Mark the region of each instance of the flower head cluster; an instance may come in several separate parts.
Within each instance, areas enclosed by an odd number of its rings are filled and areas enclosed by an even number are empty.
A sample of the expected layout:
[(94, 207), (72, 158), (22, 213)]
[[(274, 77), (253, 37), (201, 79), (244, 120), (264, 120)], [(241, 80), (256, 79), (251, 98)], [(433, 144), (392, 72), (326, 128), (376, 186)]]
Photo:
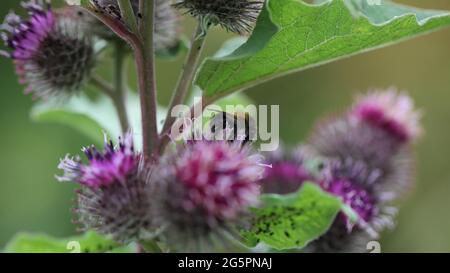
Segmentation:
[[(155, 39), (155, 50), (160, 52), (169, 51), (179, 45), (180, 41), (180, 32), (178, 24), (179, 20), (178, 16), (172, 5), (172, 0), (156, 0), (155, 21), (155, 33), (154, 31)], [(115, 18), (116, 19), (122, 21), (122, 15), (117, 0), (91, 0), (97, 9), (97, 10)], [(139, 0), (130, 0), (134, 12), (139, 18)], [(113, 37), (115, 36), (110, 33), (102, 31), (101, 36), (105, 38)]]
[(102, 153), (93, 147), (84, 150), (88, 160), (88, 164), (83, 164), (80, 159), (67, 157), (61, 161), (59, 168), (64, 170), (64, 176), (57, 178), (61, 181), (74, 181), (82, 186), (78, 194), (77, 220), (85, 229), (94, 229), (105, 234), (111, 234), (115, 239), (125, 242), (135, 239), (143, 239), (158, 235), (160, 240), (168, 241), (170, 246), (184, 250), (199, 250), (198, 245), (205, 246), (212, 240), (230, 233), (230, 225), (242, 223), (242, 218), (250, 206), (256, 205), (259, 195), (259, 180), (263, 174), (260, 156), (251, 155), (249, 149), (224, 141), (219, 142), (197, 141), (189, 143), (166, 155), (160, 162), (150, 166), (141, 164), (141, 155), (134, 152), (131, 136), (127, 135), (116, 148), (111, 142), (107, 142)]
[(409, 147), (420, 131), (419, 122), (419, 114), (414, 110), (411, 97), (390, 90), (371, 94), (359, 99), (351, 111), (344, 116), (327, 120), (319, 124), (314, 131), (310, 139), (309, 144), (316, 153), (327, 158), (326, 174), (320, 183), (324, 190), (338, 197), (358, 215), (358, 223), (353, 223), (343, 214), (336, 219), (331, 230), (311, 245), (309, 249), (313, 251), (364, 251), (366, 247), (359, 243), (378, 237), (379, 232), (393, 226), (393, 219), (397, 211), (389, 204), (411, 186), (411, 179), (412, 162)]
[(83, 24), (71, 17), (66, 17), (51, 9), (50, 4), (45, 6), (32, 1), (22, 2), (22, 6), (29, 12), (29, 18), (24, 19), (12, 12), (6, 16), (5, 22), (1, 26), (1, 34), (6, 46), (10, 48), (9, 52), (2, 51), (2, 54), (13, 59), (20, 82), (28, 85), (26, 92), (32, 92), (36, 98), (47, 98), (51, 96), (67, 96), (79, 90), (81, 85), (89, 75), (95, 61), (95, 57), (92, 37), (83, 33)]
[(181, 0), (175, 4), (175, 8), (184, 9), (193, 16), (197, 18), (201, 22), (205, 29), (210, 25), (219, 25), (226, 29), (226, 30), (240, 34), (244, 34), (250, 32), (263, 6), (264, 1), (260, 0)]
[(409, 152), (409, 146), (419, 133), (419, 114), (414, 110), (411, 98), (392, 90), (373, 93), (359, 99), (351, 111), (343, 116), (326, 120), (317, 126), (309, 140), (310, 147), (318, 154), (327, 158), (326, 174), (320, 183), (324, 190), (338, 197), (357, 214), (359, 220), (355, 223), (342, 214), (338, 217), (330, 230), (320, 238), (309, 246), (308, 250), (332, 252), (341, 251), (364, 251), (366, 243), (376, 237), (382, 230), (393, 227), (393, 219), (396, 213), (396, 209), (390, 205), (391, 201), (400, 196), (411, 185), (411, 177), (412, 161)]
[(202, 241), (211, 242), (214, 237), (221, 236), (228, 232), (230, 224), (240, 222), (250, 206), (256, 205), (260, 191), (258, 181), (262, 177), (264, 170), (260, 163), (261, 159), (256, 155), (251, 155), (249, 149), (236, 144), (223, 141), (196, 141), (187, 144), (174, 153), (167, 155), (158, 177), (158, 181), (164, 189), (160, 195), (163, 199), (156, 202), (159, 225), (168, 227), (163, 237), (174, 245), (181, 244), (186, 247), (195, 249), (195, 245)]
[[(319, 155), (344, 161), (350, 159), (363, 162), (372, 170), (379, 169), (384, 178), (379, 183), (397, 193), (401, 193), (410, 188), (411, 184), (412, 164), (411, 145), (419, 135), (420, 130), (420, 114), (412, 106), (412, 101), (410, 97), (391, 90), (383, 92), (378, 92), (376, 96), (370, 94), (365, 97), (358, 99), (358, 103), (344, 116), (328, 119), (319, 123), (313, 132), (309, 140), (309, 144)], [(374, 105), (378, 105), (379, 116), (383, 116), (385, 121), (383, 124), (396, 124), (396, 130), (392, 130), (393, 126), (383, 126), (380, 118), (376, 122), (361, 111), (366, 105), (372, 105), (371, 109), (375, 109)], [(417, 132), (414, 134), (409, 133), (409, 138), (399, 138), (398, 131), (407, 132)], [(397, 107), (386, 107), (389, 105), (397, 105)], [(393, 99), (388, 103), (387, 98)], [(384, 98), (382, 103), (379, 98)], [(399, 107), (404, 104), (409, 106)]]

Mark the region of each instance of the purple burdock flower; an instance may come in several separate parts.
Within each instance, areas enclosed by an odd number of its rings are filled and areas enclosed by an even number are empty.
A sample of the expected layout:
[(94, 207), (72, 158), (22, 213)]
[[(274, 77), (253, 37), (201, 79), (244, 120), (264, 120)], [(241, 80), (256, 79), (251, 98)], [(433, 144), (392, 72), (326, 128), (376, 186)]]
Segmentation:
[(36, 98), (46, 98), (54, 96), (66, 96), (79, 90), (81, 85), (90, 73), (94, 63), (94, 51), (92, 38), (83, 34), (83, 29), (77, 20), (60, 15), (51, 9), (49, 4), (45, 7), (32, 1), (22, 2), (22, 6), (29, 12), (29, 18), (23, 19), (13, 12), (7, 15), (4, 23), (0, 26), (1, 34), (6, 46), (10, 48), (9, 52), (1, 51), (2, 55), (6, 56), (14, 60), (16, 71), (22, 84), (27, 84), (26, 93), (32, 92)]
[[(366, 222), (370, 220), (374, 214), (375, 204), (373, 198), (369, 193), (369, 192), (362, 187), (355, 184), (348, 179), (344, 178), (337, 178), (327, 181), (323, 186), (325, 190), (332, 194), (341, 198), (343, 203), (347, 205), (354, 210), (354, 211), (358, 216), (360, 220)], [(353, 227), (353, 223), (345, 216), (347, 226), (350, 231)]]
[[(345, 222), (349, 233), (356, 224), (363, 228), (371, 228), (368, 223), (371, 223), (381, 211), (378, 207), (379, 204), (383, 204), (388, 201), (391, 201), (394, 196), (393, 193), (385, 192), (380, 181), (383, 177), (381, 171), (377, 169), (370, 169), (364, 162), (348, 159), (343, 162), (339, 160), (328, 162), (327, 170), (325, 172), (325, 177), (320, 183), (323, 189), (332, 194), (338, 197), (358, 215), (358, 222), (354, 223), (342, 214), (341, 217)], [(371, 235), (375, 236), (375, 230), (379, 227), (378, 223), (376, 228), (368, 230)]]
[(152, 199), (151, 190), (147, 183), (150, 172), (142, 167), (140, 154), (134, 152), (131, 134), (127, 134), (116, 148), (111, 141), (105, 143), (104, 151), (99, 151), (94, 147), (83, 149), (89, 163), (84, 164), (77, 158), (71, 158), (67, 156), (63, 159), (58, 167), (64, 171), (63, 177), (57, 177), (59, 181), (72, 181), (80, 184), (81, 188), (78, 192), (78, 204), (74, 210), (77, 217), (76, 221), (82, 225), (82, 229), (93, 229), (103, 234), (109, 234), (118, 241), (125, 242), (147, 236), (151, 227), (150, 203)]
[(265, 156), (265, 162), (269, 167), (265, 169), (265, 177), (261, 181), (262, 191), (266, 193), (285, 194), (297, 191), (305, 181), (315, 180), (314, 175), (305, 166), (305, 158), (301, 149), (296, 149), (288, 155), (285, 149), (280, 148), (280, 149)]
[(384, 230), (393, 228), (394, 224), (393, 219), (396, 214), (397, 209), (388, 204), (396, 196), (391, 192), (385, 191), (380, 182), (383, 177), (380, 170), (372, 170), (363, 162), (349, 159), (344, 162), (338, 160), (329, 162), (324, 180), (319, 183), (324, 190), (337, 197), (356, 214), (358, 220), (350, 219), (343, 213), (339, 214), (329, 231), (320, 238), (313, 242), (306, 250), (314, 252), (364, 252), (366, 249), (366, 244), (370, 241), (378, 238), (380, 232)]
[(376, 237), (382, 230), (393, 226), (393, 219), (396, 210), (390, 206), (391, 202), (397, 199), (410, 189), (413, 181), (413, 162), (411, 154), (411, 144), (419, 135), (420, 131), (419, 114), (414, 110), (412, 100), (405, 95), (397, 93), (391, 90), (372, 94), (360, 99), (348, 114), (323, 121), (315, 128), (308, 142), (310, 149), (320, 156), (328, 158), (329, 166), (325, 169), (331, 171), (320, 184), (325, 190), (338, 197), (358, 215), (358, 223), (353, 223), (341, 213), (329, 231), (307, 249), (317, 251), (364, 251), (366, 243)]
[(230, 232), (230, 226), (237, 223), (241, 223), (247, 212), (248, 208), (257, 204), (260, 191), (258, 182), (264, 173), (260, 155), (250, 153), (248, 146), (242, 147), (237, 144), (224, 141), (195, 141), (187, 144), (173, 153), (167, 154), (161, 166), (158, 178), (161, 190), (155, 213), (159, 215), (158, 220), (159, 225), (165, 227), (163, 238), (184, 251), (197, 250), (203, 246), (210, 247), (214, 241), (223, 241)]
[(386, 132), (394, 138), (403, 143), (412, 142), (418, 138), (421, 134), (420, 121), (419, 122), (421, 114), (414, 109), (414, 101), (408, 96), (395, 90), (382, 91), (376, 91), (368, 94), (368, 95), (359, 97), (359, 98), (351, 112), (351, 116), (360, 122), (364, 122), (380, 129)]
[(59, 178), (60, 181), (72, 181), (75, 177), (77, 182), (86, 186), (96, 188), (110, 185), (117, 182), (124, 182), (129, 174), (135, 172), (138, 166), (141, 157), (135, 153), (131, 135), (127, 135), (123, 141), (120, 141), (119, 145), (116, 149), (111, 141), (105, 143), (104, 151), (102, 152), (98, 150), (93, 146), (82, 149), (89, 162), (87, 165), (82, 164), (78, 158), (71, 158), (68, 156), (63, 160), (59, 166), (59, 168), (65, 171), (65, 175)]
[[(412, 187), (413, 159), (411, 152), (411, 142), (418, 137), (420, 130), (419, 113), (413, 109), (413, 104), (410, 98), (405, 95), (400, 95), (392, 91), (380, 92), (369, 95), (359, 101), (346, 116), (331, 118), (323, 121), (318, 124), (309, 138), (309, 144), (319, 155), (343, 161), (350, 159), (363, 162), (372, 169), (379, 169), (384, 179), (380, 180), (384, 187), (399, 194), (407, 191)], [(376, 120), (370, 113), (378, 112)]]

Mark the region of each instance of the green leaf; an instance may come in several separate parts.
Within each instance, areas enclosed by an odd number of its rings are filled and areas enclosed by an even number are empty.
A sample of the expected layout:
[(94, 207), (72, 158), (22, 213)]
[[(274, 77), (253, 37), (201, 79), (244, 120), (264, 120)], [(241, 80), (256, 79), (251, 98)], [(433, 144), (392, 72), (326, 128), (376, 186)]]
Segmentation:
[(63, 239), (56, 238), (43, 234), (19, 233), (8, 243), (4, 251), (8, 253), (84, 253), (93, 252), (97, 253), (104, 252), (133, 252), (133, 246), (122, 246), (109, 239), (94, 232), (88, 232), (82, 235)]
[(97, 122), (88, 116), (84, 114), (68, 111), (61, 109), (50, 109), (40, 112), (34, 112), (32, 118), (34, 121), (41, 122), (52, 122), (62, 124), (70, 124), (70, 126), (79, 131), (93, 140), (98, 144), (102, 142), (102, 136), (100, 132), (103, 130), (106, 131), (105, 129), (100, 126)]
[[(72, 98), (66, 102), (57, 101), (41, 102), (33, 106), (31, 113), (31, 120), (38, 122), (56, 123), (71, 127), (88, 137), (96, 144), (102, 144), (104, 139), (104, 132), (112, 139), (116, 139), (122, 134), (120, 126), (114, 106), (109, 97), (101, 95), (94, 99), (89, 98), (86, 94), (82, 94)], [(129, 92), (127, 96), (127, 109), (131, 127), (134, 137), (136, 149), (140, 149), (141, 145), (141, 118), (139, 98), (135, 92)], [(161, 125), (167, 110), (163, 107), (158, 107), (158, 123)]]
[(243, 231), (241, 233), (250, 247), (254, 247), (260, 242), (276, 250), (284, 250), (296, 248), (302, 248), (310, 242), (323, 234), (328, 230), (342, 206), (340, 200), (322, 191), (319, 186), (312, 183), (305, 183), (299, 191), (295, 193), (287, 195), (265, 195), (262, 197), (263, 207), (254, 209), (255, 219), (251, 229)]
[(197, 74), (196, 83), (204, 92), (204, 96), (211, 101), (236, 91), (244, 89), (280, 76), (309, 68), (394, 43), (450, 25), (450, 14), (446, 11), (434, 11), (419, 9), (398, 5), (388, 1), (383, 1), (381, 5), (368, 6), (365, 0), (336, 0), (327, 2), (320, 5), (310, 5), (298, 0), (267, 0), (266, 5), (258, 20), (257, 25), (252, 35), (247, 42), (227, 56), (207, 58)]
[(62, 124), (72, 127), (92, 139), (97, 144), (103, 143), (103, 131), (114, 138), (120, 136), (120, 125), (116, 116), (116, 112), (112, 103), (109, 98), (105, 96), (101, 96), (95, 99), (91, 99), (87, 96), (83, 94), (72, 98), (66, 102), (55, 101), (41, 102), (35, 105), (31, 111), (31, 117), (33, 121), (40, 122), (46, 122)]
[[(249, 105), (254, 105), (255, 103), (252, 99), (245, 94), (241, 92), (242, 93), (236, 93), (225, 96), (219, 100), (215, 102), (215, 105), (221, 107), (224, 112), (227, 106), (233, 106), (235, 107), (240, 106), (245, 107)], [(216, 57), (220, 57), (225, 56), (231, 53), (244, 44), (247, 40), (245, 37), (239, 36), (230, 39), (223, 44), (222, 48), (217, 51), (214, 55)], [(190, 105), (194, 104), (194, 98), (198, 97), (201, 98), (203, 92), (198, 86), (194, 86), (192, 94), (188, 101)], [(203, 113), (203, 124), (207, 124), (211, 118), (216, 112), (210, 113), (208, 106)]]

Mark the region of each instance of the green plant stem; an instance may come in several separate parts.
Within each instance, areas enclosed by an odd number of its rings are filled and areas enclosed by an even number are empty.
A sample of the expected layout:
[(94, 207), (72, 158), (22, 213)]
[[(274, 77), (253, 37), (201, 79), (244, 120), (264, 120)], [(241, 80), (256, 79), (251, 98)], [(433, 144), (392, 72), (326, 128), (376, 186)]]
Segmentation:
[(168, 108), (168, 112), (165, 121), (162, 132), (166, 131), (171, 127), (174, 122), (176, 118), (171, 116), (172, 109), (178, 105), (183, 103), (191, 87), (194, 76), (197, 69), (200, 57), (203, 50), (204, 45), (205, 41), (205, 37), (203, 29), (200, 23), (198, 23), (197, 28), (193, 34), (191, 42), (191, 46), (182, 69), (183, 69), (174, 92), (172, 96), (171, 101)]
[(138, 30), (137, 21), (132, 6), (131, 1), (127, 0), (120, 0), (116, 1), (118, 2), (124, 22), (126, 22), (127, 26), (129, 26), (132, 31), (132, 32), (136, 33)]
[(90, 83), (106, 95), (111, 98), (114, 96), (115, 91), (113, 86), (111, 85), (105, 80), (99, 76), (97, 75), (93, 75), (90, 80)]
[(132, 45), (136, 45), (140, 42), (139, 38), (137, 34), (129, 30), (127, 26), (123, 24), (120, 20), (117, 20), (107, 14), (98, 12), (92, 6), (84, 7), (83, 8), (83, 9), (90, 13), (90, 14), (98, 19), (119, 37), (125, 41)]
[(127, 86), (127, 78), (126, 54), (124, 46), (122, 42), (117, 42), (115, 46), (115, 69), (114, 73), (115, 87), (115, 95), (113, 100), (117, 110), (122, 130), (123, 133), (126, 133), (130, 128), (129, 121), (127, 113), (126, 104), (128, 87)]
[(143, 149), (144, 159), (146, 163), (152, 163), (156, 154), (153, 150), (157, 147), (159, 138), (157, 129), (156, 88), (155, 65), (155, 55), (153, 42), (154, 40), (154, 23), (155, 1), (141, 0), (140, 3), (140, 13), (142, 16), (139, 21), (140, 42), (132, 44), (134, 50), (137, 69), (141, 108), (143, 143)]

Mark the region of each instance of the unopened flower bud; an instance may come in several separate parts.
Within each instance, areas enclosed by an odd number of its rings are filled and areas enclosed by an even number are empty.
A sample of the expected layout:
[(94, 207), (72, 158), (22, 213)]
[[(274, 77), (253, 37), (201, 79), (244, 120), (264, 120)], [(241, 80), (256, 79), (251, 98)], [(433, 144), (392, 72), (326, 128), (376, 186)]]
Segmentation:
[(219, 25), (229, 31), (241, 34), (245, 34), (251, 32), (252, 29), (263, 6), (264, 2), (263, 0), (180, 0), (175, 5), (176, 8), (187, 10), (187, 12), (198, 19), (204, 28), (206, 30), (209, 25)]

